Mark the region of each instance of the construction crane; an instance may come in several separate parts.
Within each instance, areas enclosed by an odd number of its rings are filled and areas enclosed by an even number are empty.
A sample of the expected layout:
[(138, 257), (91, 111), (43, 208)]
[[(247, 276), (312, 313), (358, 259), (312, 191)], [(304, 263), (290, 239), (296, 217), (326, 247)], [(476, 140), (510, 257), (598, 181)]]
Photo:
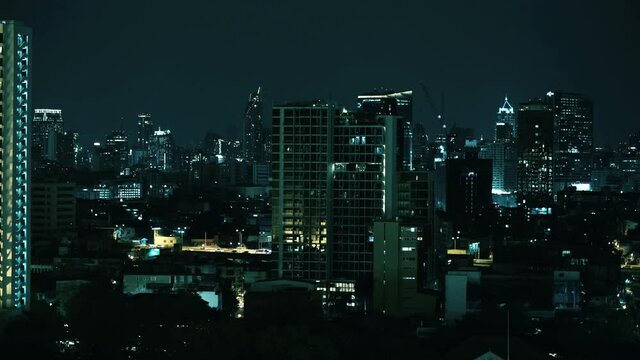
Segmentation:
[(425, 96), (430, 108), (440, 123), (440, 127), (443, 132), (443, 134), (446, 133), (446, 126), (444, 122), (444, 94), (442, 95), (441, 100), (441, 104), (440, 108), (437, 107), (427, 88), (425, 84), (421, 82), (420, 85), (423, 92)]

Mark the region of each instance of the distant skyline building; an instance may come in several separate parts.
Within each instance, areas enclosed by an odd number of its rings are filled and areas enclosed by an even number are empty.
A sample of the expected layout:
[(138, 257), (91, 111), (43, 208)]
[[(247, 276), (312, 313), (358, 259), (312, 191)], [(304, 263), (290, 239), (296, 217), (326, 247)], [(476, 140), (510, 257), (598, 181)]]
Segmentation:
[(242, 143), (242, 154), (245, 160), (252, 162), (263, 162), (265, 149), (264, 149), (262, 117), (263, 115), (263, 103), (261, 93), (261, 87), (258, 87), (256, 92), (250, 94), (248, 103), (245, 111)]
[(173, 170), (176, 168), (177, 152), (176, 145), (171, 131), (167, 129), (163, 130), (159, 129), (154, 131), (150, 139), (149, 148), (150, 164), (150, 168), (166, 171)]
[(554, 168), (554, 193), (570, 186), (576, 185), (580, 188), (584, 186), (589, 187), (593, 165), (594, 144), (593, 139), (593, 103), (586, 95), (557, 91), (547, 93), (553, 109), (554, 125), (553, 154)]
[(122, 171), (129, 166), (129, 146), (128, 137), (124, 131), (125, 130), (114, 130), (106, 137), (105, 146), (107, 160), (105, 159), (108, 164), (103, 164), (103, 165), (114, 169), (121, 172)]
[(37, 161), (48, 160), (56, 160), (56, 135), (64, 132), (64, 122), (61, 109), (35, 109), (34, 112), (32, 127), (33, 128), (32, 135), (32, 158)]
[(520, 104), (518, 112), (518, 136), (517, 140), (518, 166), (518, 201), (536, 213), (548, 214), (553, 203), (553, 160), (554, 118), (552, 107), (548, 99), (534, 99)]
[(28, 136), (31, 132), (29, 117), (32, 113), (31, 71), (32, 33), (30, 28), (17, 21), (0, 21), (0, 53), (2, 57), (0, 64), (0, 122), (2, 128), (0, 184), (1, 182), (0, 233), (0, 309), (28, 308), (30, 299), (30, 261), (31, 257), (30, 194), (30, 148), (31, 142)]
[(137, 147), (148, 150), (148, 146), (152, 135), (153, 135), (153, 122), (150, 114), (142, 113), (138, 115), (137, 130), (137, 141), (136, 143)]
[(479, 156), (480, 158), (492, 160), (492, 171), (493, 175), (492, 184), (492, 192), (497, 195), (514, 192), (517, 187), (517, 152), (515, 144), (516, 138), (516, 116), (513, 109), (506, 96), (502, 106), (498, 108), (495, 130), (495, 136), (494, 141), (481, 144)]
[(502, 106), (498, 108), (497, 118), (495, 132), (495, 141), (513, 141), (516, 137), (517, 132), (517, 128), (516, 115), (512, 106), (509, 102), (506, 95)]

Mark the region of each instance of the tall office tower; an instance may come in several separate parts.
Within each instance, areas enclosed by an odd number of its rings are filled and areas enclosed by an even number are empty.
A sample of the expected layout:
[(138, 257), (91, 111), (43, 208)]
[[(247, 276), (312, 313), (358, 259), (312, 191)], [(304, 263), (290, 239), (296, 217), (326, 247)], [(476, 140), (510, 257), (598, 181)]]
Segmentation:
[(568, 186), (579, 184), (590, 184), (594, 148), (593, 139), (593, 102), (584, 95), (557, 91), (548, 93), (553, 108), (554, 124), (553, 158), (554, 162), (554, 183), (553, 188), (554, 192), (562, 190)]
[(57, 109), (35, 109), (34, 112), (32, 128), (32, 157), (34, 161), (49, 160), (55, 160), (56, 156), (55, 149), (56, 135), (63, 132), (64, 124), (61, 110)]
[(498, 109), (495, 133), (495, 141), (512, 141), (516, 139), (517, 130), (516, 115), (512, 106), (509, 102), (506, 95), (503, 105)]
[(245, 113), (243, 133), (242, 144), (242, 154), (245, 160), (252, 162), (260, 162), (264, 161), (264, 148), (262, 119), (263, 105), (261, 94), (261, 87), (258, 87), (256, 92), (250, 94)]
[(553, 203), (553, 148), (554, 118), (552, 106), (547, 99), (536, 99), (520, 104), (518, 112), (518, 136), (517, 140), (518, 166), (518, 201), (530, 209), (532, 213), (548, 214)]
[(129, 145), (128, 138), (124, 130), (113, 130), (106, 138), (105, 149), (108, 153), (108, 159), (104, 159), (108, 164), (103, 164), (103, 167), (107, 166), (118, 171), (122, 171), (129, 166)]
[(175, 169), (177, 157), (175, 141), (174, 140), (170, 130), (167, 129), (163, 130), (159, 129), (154, 131), (150, 139), (149, 147), (150, 165), (151, 168), (166, 171)]
[(413, 170), (413, 145), (412, 112), (412, 91), (395, 92), (387, 90), (377, 90), (367, 94), (359, 95), (357, 101), (357, 108), (358, 116), (371, 120), (378, 115), (391, 115), (400, 117), (403, 125), (399, 127), (397, 135), (398, 157), (398, 170)]
[(272, 225), (274, 250), (278, 257), (278, 276), (293, 279), (316, 280), (328, 280), (328, 235), (330, 224), (330, 210), (332, 159), (333, 124), (335, 117), (340, 115), (335, 107), (320, 101), (315, 102), (293, 103), (273, 106), (272, 115), (272, 212), (273, 216)]
[(137, 147), (148, 150), (148, 146), (152, 135), (153, 135), (153, 123), (151, 117), (151, 115), (142, 113), (138, 115), (137, 132), (137, 141), (136, 143)]
[(0, 120), (2, 136), (0, 147), (2, 161), (0, 175), (1, 192), (0, 227), (0, 309), (24, 308), (29, 306), (30, 278), (30, 245), (31, 247), (29, 213), (30, 167), (29, 134), (31, 130), (29, 123), (31, 112), (31, 40), (31, 29), (16, 21), (0, 21), (0, 53), (2, 57), (0, 63)]

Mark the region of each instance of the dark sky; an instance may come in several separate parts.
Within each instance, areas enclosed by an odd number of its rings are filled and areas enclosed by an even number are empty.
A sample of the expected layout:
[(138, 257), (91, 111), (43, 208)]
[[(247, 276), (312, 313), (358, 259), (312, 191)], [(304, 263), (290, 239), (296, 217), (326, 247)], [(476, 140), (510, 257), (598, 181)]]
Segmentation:
[(0, 18), (17, 18), (34, 29), (34, 107), (62, 108), (68, 129), (79, 131), (84, 141), (102, 140), (106, 132), (124, 125), (133, 138), (137, 112), (151, 112), (155, 123), (173, 130), (181, 144), (198, 144), (208, 129), (224, 134), (238, 133), (248, 93), (261, 84), (265, 90), (268, 107), (274, 101), (330, 97), (351, 107), (357, 94), (375, 87), (415, 88), (415, 119), (425, 121), (430, 134), (436, 125), (417, 86), (423, 80), (434, 95), (445, 92), (449, 119), (461, 125), (475, 127), (478, 134), (490, 135), (496, 112), (506, 92), (515, 104), (555, 89), (588, 93), (595, 101), (595, 143), (616, 142), (640, 126), (638, 103), (640, 99), (640, 7), (637, 0), (507, 0), (463, 1), (459, 0), (259, 1), (187, 0), (175, 1), (1, 0)]

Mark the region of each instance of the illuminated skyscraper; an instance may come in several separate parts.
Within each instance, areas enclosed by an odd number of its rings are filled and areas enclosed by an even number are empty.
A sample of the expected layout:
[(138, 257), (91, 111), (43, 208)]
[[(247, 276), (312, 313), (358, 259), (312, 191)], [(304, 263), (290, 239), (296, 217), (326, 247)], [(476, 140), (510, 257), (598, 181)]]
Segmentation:
[(244, 159), (250, 162), (260, 162), (264, 161), (264, 148), (262, 118), (263, 104), (261, 94), (261, 89), (259, 86), (255, 93), (251, 93), (247, 105), (245, 112), (242, 146), (242, 151)]
[(516, 115), (513, 108), (509, 102), (506, 96), (503, 105), (498, 109), (495, 133), (495, 141), (512, 141), (516, 138), (517, 130)]
[(554, 166), (554, 192), (562, 190), (566, 187), (578, 184), (590, 184), (594, 149), (593, 140), (593, 102), (584, 95), (557, 91), (546, 94), (553, 106), (554, 128), (553, 154)]
[(62, 133), (64, 128), (64, 124), (61, 110), (57, 109), (35, 109), (34, 112), (32, 127), (32, 158), (37, 161), (44, 160), (44, 159), (53, 160), (56, 158), (55, 146), (57, 134)]
[(30, 228), (29, 217), (30, 163), (29, 118), (32, 112), (31, 105), (31, 29), (16, 21), (0, 21), (0, 53), (2, 57), (0, 63), (0, 120), (2, 134), (0, 147), (2, 163), (0, 173), (1, 192), (0, 227), (0, 309), (23, 308), (29, 306), (30, 278)]
[(498, 110), (495, 128), (495, 138), (493, 142), (482, 144), (479, 156), (480, 158), (492, 160), (493, 177), (492, 182), (492, 190), (494, 194), (510, 193), (516, 190), (517, 184), (517, 155), (515, 146), (516, 134), (516, 129), (515, 114), (513, 109), (506, 96), (504, 102)]

